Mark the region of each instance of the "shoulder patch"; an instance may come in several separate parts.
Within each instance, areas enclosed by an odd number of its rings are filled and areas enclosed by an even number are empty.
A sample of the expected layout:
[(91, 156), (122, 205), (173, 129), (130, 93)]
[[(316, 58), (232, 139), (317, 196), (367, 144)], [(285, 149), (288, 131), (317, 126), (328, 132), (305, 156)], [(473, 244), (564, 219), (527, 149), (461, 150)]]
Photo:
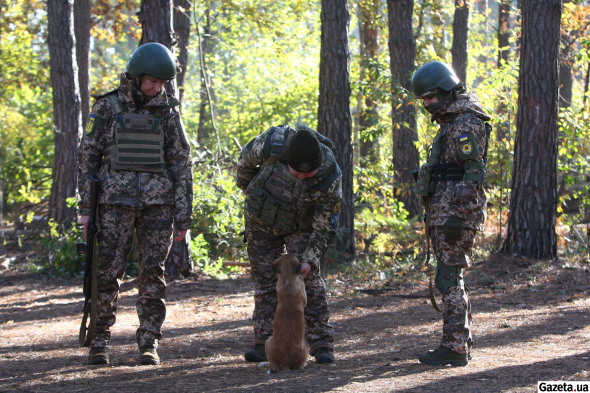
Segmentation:
[(87, 137), (93, 137), (95, 134), (97, 129), (100, 124), (101, 119), (100, 117), (95, 115), (96, 114), (90, 114), (85, 129), (85, 133)]
[(479, 155), (479, 150), (473, 133), (467, 133), (459, 136), (455, 138), (457, 145), (457, 157), (459, 160), (472, 159), (476, 159)]

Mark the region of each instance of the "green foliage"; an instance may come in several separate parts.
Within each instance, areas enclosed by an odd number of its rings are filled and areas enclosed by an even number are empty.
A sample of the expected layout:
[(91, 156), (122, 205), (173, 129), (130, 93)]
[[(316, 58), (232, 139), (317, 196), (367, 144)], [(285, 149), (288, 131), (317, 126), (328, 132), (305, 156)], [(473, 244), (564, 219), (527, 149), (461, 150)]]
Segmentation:
[(48, 270), (50, 274), (59, 276), (70, 275), (78, 275), (83, 274), (85, 258), (77, 254), (76, 244), (83, 241), (83, 229), (73, 223), (69, 230), (59, 234), (58, 228), (58, 224), (51, 219), (48, 224), (49, 233), (41, 235), (41, 244), (48, 252), (48, 261), (43, 267)]

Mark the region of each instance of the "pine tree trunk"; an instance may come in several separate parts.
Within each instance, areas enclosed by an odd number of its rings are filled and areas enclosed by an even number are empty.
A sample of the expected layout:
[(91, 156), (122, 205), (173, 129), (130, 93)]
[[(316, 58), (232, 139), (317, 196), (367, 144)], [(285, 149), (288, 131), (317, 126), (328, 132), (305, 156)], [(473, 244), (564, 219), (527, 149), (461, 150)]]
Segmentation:
[(453, 24), (453, 40), (451, 52), (452, 54), (452, 67), (461, 81), (466, 84), (467, 82), (466, 78), (468, 59), (467, 54), (469, 26), (468, 27), (469, 11), (469, 0), (455, 0), (455, 10)]
[[(361, 47), (360, 48), (361, 60), (370, 59), (374, 61), (378, 60), (379, 34), (379, 30), (376, 18), (379, 14), (379, 0), (369, 0), (371, 1), (359, 3), (359, 31)], [(369, 95), (365, 99), (359, 118), (359, 133), (360, 155), (359, 160), (361, 166), (366, 167), (368, 163), (375, 164), (379, 156), (379, 145), (377, 139), (370, 140), (363, 138), (362, 133), (374, 126), (377, 115), (377, 104)], [(375, 73), (369, 73), (363, 72), (361, 79), (370, 84), (376, 83)]]
[(76, 46), (76, 55), (78, 70), (78, 78), (80, 93), (82, 120), (83, 127), (85, 127), (90, 111), (90, 79), (89, 75), (90, 69), (90, 39), (91, 17), (91, 0), (74, 0), (74, 23)]
[(342, 171), (342, 185), (343, 197), (340, 218), (340, 227), (339, 231), (343, 236), (337, 237), (335, 246), (337, 250), (352, 257), (355, 251), (354, 234), (353, 170), (352, 165), (353, 160), (352, 143), (352, 120), (350, 110), (350, 60), (348, 36), (349, 15), (346, 0), (322, 0), (321, 21), (321, 53), (319, 82), (320, 86), (318, 116), (318, 132), (328, 137), (334, 141), (338, 154), (337, 161)]
[[(144, 44), (152, 42), (156, 42), (162, 44), (172, 51), (172, 47), (175, 42), (174, 36), (175, 36), (173, 24), (173, 4), (172, 0), (141, 0), (141, 10), (139, 14), (139, 20), (142, 27), (142, 35), (140, 43)], [(176, 79), (165, 84), (166, 91), (176, 96)]]
[(186, 71), (188, 63), (188, 48), (190, 36), (191, 20), (191, 4), (189, 0), (174, 0), (174, 29), (178, 37), (178, 54), (177, 59), (181, 69), (176, 78), (176, 83), (178, 90), (178, 98), (181, 103), (184, 91), (184, 84), (186, 75)]
[(205, 129), (205, 121), (207, 117), (208, 99), (208, 92), (207, 85), (210, 85), (210, 81), (206, 64), (207, 64), (207, 57), (211, 33), (211, 19), (210, 17), (211, 5), (209, 2), (205, 15), (206, 22), (204, 26), (199, 50), (199, 54), (201, 57), (201, 87), (200, 92), (201, 100), (199, 112), (199, 121), (197, 131), (197, 142), (200, 149), (204, 149), (205, 145), (205, 141), (207, 138), (207, 133)]
[[(497, 36), (498, 44), (498, 55), (497, 66), (499, 70), (509, 59), (510, 47), (509, 39), (510, 39), (510, 0), (502, 0), (499, 5), (498, 24)], [(499, 141), (506, 139), (509, 139), (509, 123), (505, 121), (505, 123), (497, 125), (496, 130), (496, 136)], [(500, 103), (498, 109), (499, 113), (503, 113), (506, 109), (506, 105), (504, 103)]]
[(522, 41), (518, 95), (517, 133), (515, 143), (514, 168), (507, 235), (501, 252), (540, 259), (553, 258), (557, 257), (556, 234), (555, 230), (557, 199), (556, 191), (557, 177), (558, 88), (559, 89), (558, 63), (562, 6), (560, 0), (523, 0), (522, 5)]
[(50, 70), (53, 94), (54, 130), (54, 149), (53, 180), (49, 208), (49, 217), (59, 224), (62, 230), (68, 227), (75, 217), (77, 210), (68, 207), (66, 199), (76, 197), (77, 175), (77, 158), (78, 146), (82, 136), (81, 117), (81, 108), (76, 61), (73, 16), (73, 0), (48, 0), (47, 6), (48, 26), (48, 42), (50, 58)]
[[(393, 161), (395, 173), (394, 179), (397, 185), (397, 197), (404, 205), (411, 217), (421, 214), (422, 210), (420, 198), (416, 196), (413, 190), (414, 180), (411, 172), (419, 167), (419, 153), (414, 144), (418, 139), (416, 128), (416, 115), (415, 106), (409, 102), (410, 96), (398, 107), (397, 103), (393, 102), (392, 113), (393, 135)], [(392, 89), (395, 95), (402, 97), (398, 92), (403, 88), (411, 95), (411, 76), (414, 70), (414, 64), (416, 45), (413, 33), (412, 18), (414, 0), (388, 0), (389, 45), (390, 59), (390, 67), (392, 78)]]

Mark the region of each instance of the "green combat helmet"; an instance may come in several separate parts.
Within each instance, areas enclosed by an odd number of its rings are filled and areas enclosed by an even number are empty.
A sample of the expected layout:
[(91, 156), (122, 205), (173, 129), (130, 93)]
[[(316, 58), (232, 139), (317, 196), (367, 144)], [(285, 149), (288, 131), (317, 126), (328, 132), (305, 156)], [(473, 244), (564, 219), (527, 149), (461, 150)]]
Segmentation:
[(448, 92), (454, 89), (461, 83), (452, 68), (446, 64), (439, 61), (434, 61), (423, 65), (413, 74), (411, 82), (412, 89), (415, 96), (420, 97), (430, 94), (435, 94), (441, 92), (441, 91)]
[(138, 77), (142, 75), (149, 75), (155, 78), (163, 80), (171, 80), (175, 78), (177, 71), (176, 62), (173, 54), (168, 48), (161, 44), (152, 42), (140, 46), (132, 55), (127, 65), (127, 71), (134, 77)]

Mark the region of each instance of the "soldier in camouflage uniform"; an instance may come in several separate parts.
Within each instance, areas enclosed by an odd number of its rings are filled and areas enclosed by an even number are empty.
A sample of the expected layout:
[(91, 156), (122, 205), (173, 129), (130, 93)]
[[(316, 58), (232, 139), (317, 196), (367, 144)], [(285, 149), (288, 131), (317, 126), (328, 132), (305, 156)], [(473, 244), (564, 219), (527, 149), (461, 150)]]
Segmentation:
[(79, 150), (79, 173), (78, 177), (80, 220), (87, 230), (90, 208), (90, 174), (98, 174), (101, 186), (98, 211), (99, 232), (98, 237), (98, 305), (96, 329), (88, 360), (88, 364), (109, 364), (107, 351), (111, 334), (110, 327), (114, 324), (120, 283), (123, 278), (135, 230), (139, 262), (137, 310), (140, 324), (135, 336), (140, 350), (139, 363), (144, 364), (160, 364), (157, 349), (166, 312), (165, 295), (164, 262), (171, 246), (173, 221), (179, 226), (176, 240), (181, 241), (191, 225), (192, 203), (192, 170), (189, 144), (178, 108), (179, 102), (163, 88), (164, 83), (176, 77), (176, 62), (171, 52), (164, 45), (149, 43), (138, 48), (127, 63), (127, 71), (121, 75), (119, 88), (98, 98), (93, 107)]
[[(432, 116), (431, 120), (438, 123), (439, 130), (429, 154), (429, 163), (421, 167), (418, 182), (418, 193), (424, 197), (427, 210), (426, 222), (437, 261), (435, 284), (443, 296), (443, 335), (440, 347), (419, 356), (420, 362), (430, 365), (441, 365), (466, 366), (470, 360), (471, 336), (471, 307), (469, 297), (463, 281), (463, 270), (469, 267), (476, 231), (483, 230), (486, 217), (486, 195), (482, 185), (485, 175), (485, 165), (487, 157), (487, 146), (490, 128), (486, 122), (491, 119), (483, 110), (475, 93), (464, 94), (464, 87), (450, 67), (442, 62), (432, 62), (424, 65), (415, 72), (412, 79), (412, 88), (415, 95), (424, 101), (425, 108)], [(424, 180), (430, 177), (430, 182)]]
[(312, 354), (318, 363), (330, 363), (334, 362), (333, 349), (333, 328), (328, 322), (330, 315), (327, 301), (325, 284), (320, 275), (320, 262), (338, 226), (341, 197), (341, 171), (335, 160), (335, 146), (329, 139), (305, 126), (298, 127), (296, 131), (285, 125), (271, 128), (252, 140), (243, 148), (237, 167), (236, 185), (246, 194), (245, 213), (246, 236), (254, 286), (255, 308), (253, 316), (254, 336), (254, 348), (245, 353), (246, 361), (266, 361), (264, 343), (273, 334), (273, 321), (278, 301), (276, 289), (277, 276), (271, 264), (285, 252), (295, 254), (301, 262), (307, 297), (307, 305), (304, 312), (306, 321), (306, 336)]

